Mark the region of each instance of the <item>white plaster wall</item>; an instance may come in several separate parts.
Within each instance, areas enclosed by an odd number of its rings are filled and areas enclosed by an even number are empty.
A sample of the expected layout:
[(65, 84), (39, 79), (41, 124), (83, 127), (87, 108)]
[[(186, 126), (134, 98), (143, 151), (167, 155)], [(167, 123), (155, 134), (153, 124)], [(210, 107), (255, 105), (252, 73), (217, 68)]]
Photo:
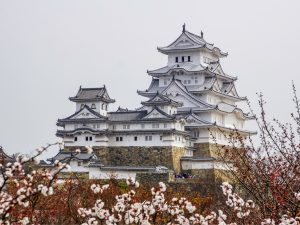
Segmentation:
[(130, 171), (102, 171), (98, 168), (89, 167), (89, 179), (108, 179), (112, 176), (116, 176), (116, 179), (126, 179), (129, 177), (136, 178), (136, 172)]
[[(199, 51), (192, 51), (190, 52), (184, 52), (170, 53), (168, 56), (168, 65), (171, 66), (176, 64), (180, 64), (182, 61), (182, 56), (186, 57), (185, 58), (185, 62), (187, 62), (188, 58), (188, 56), (191, 56), (191, 63), (196, 64), (196, 65), (200, 63), (200, 55)], [(175, 58), (178, 57), (178, 63), (176, 63)]]
[(226, 127), (233, 128), (235, 127), (239, 129), (243, 129), (244, 124), (244, 120), (237, 117), (235, 113), (229, 113), (231, 114), (227, 114), (223, 117), (225, 117), (225, 124), (224, 124)]
[[(171, 122), (159, 123), (155, 122), (157, 123), (143, 123), (143, 125), (140, 123), (133, 123), (111, 124), (109, 127), (110, 130), (119, 131), (139, 130), (158, 130), (173, 129), (175, 128), (182, 131), (184, 130), (184, 127), (180, 125), (182, 123), (178, 122)], [(153, 127), (153, 124), (159, 124), (159, 128)], [(129, 130), (128, 128), (127, 130), (128, 126), (125, 126), (126, 129), (124, 129), (124, 125), (129, 125)], [(166, 128), (165, 126), (166, 123)]]
[(195, 169), (199, 170), (204, 169), (213, 169), (228, 170), (230, 169), (230, 165), (224, 164), (226, 163), (211, 161), (182, 161), (181, 163), (183, 170), (191, 170)]
[[(136, 135), (133, 134), (129, 135), (113, 135), (109, 137), (109, 146), (145, 146), (149, 147), (154, 146), (171, 146), (184, 147), (185, 145), (185, 141), (183, 136), (181, 135), (177, 135), (177, 139), (175, 138), (176, 136), (174, 135), (165, 135), (161, 134), (161, 135), (157, 134), (150, 134)], [(145, 136), (152, 136), (152, 140), (151, 141), (147, 141), (145, 140)], [(123, 137), (123, 141), (116, 141), (116, 137)], [(137, 137), (137, 141), (134, 141), (134, 137)], [(162, 141), (160, 138), (162, 136)]]
[(203, 57), (207, 57), (215, 61), (219, 60), (218, 59), (218, 57), (212, 53), (205, 49), (201, 49), (200, 52), (200, 60), (201, 64), (206, 65), (208, 65), (203, 61)]
[[(109, 139), (107, 136), (103, 135), (94, 135), (89, 133), (85, 133), (83, 134), (77, 134), (73, 137), (66, 137), (64, 138), (64, 142), (67, 143), (67, 146), (108, 146), (109, 144)], [(90, 136), (92, 137), (92, 141), (90, 141), (89, 138), (87, 142), (85, 138), (86, 137), (90, 137)], [(74, 137), (77, 137), (77, 141), (76, 142)]]
[(99, 122), (97, 123), (88, 123), (83, 126), (83, 124), (66, 124), (65, 126), (65, 130), (70, 131), (70, 130), (74, 130), (78, 128), (86, 128), (86, 127), (96, 130), (104, 130), (108, 128), (108, 124), (107, 123), (103, 123)]
[[(196, 74), (198, 75), (192, 74), (194, 75), (188, 74), (185, 74), (181, 75), (175, 75), (175, 79), (181, 80), (182, 84), (188, 87), (188, 86), (199, 85), (199, 86), (203, 84), (204, 82), (204, 75), (202, 74)], [(168, 76), (160, 77), (159, 80), (159, 87), (165, 87), (169, 85), (172, 80), (173, 75), (166, 75)], [(186, 82), (183, 81), (187, 80), (186, 81)], [(190, 80), (190, 82), (187, 81)]]
[(69, 164), (71, 168), (72, 169), (68, 170), (64, 169), (63, 172), (89, 172), (89, 170), (86, 164), (83, 164), (79, 166), (78, 163), (78, 161), (76, 160), (71, 160), (69, 163)]

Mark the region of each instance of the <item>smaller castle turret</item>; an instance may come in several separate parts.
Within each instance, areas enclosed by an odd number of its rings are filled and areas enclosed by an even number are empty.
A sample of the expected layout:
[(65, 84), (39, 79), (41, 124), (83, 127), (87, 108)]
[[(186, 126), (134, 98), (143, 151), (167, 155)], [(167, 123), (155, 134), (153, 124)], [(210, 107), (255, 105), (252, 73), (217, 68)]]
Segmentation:
[(110, 98), (108, 94), (105, 86), (104, 86), (100, 88), (82, 88), (81, 85), (75, 97), (70, 97), (69, 100), (76, 103), (76, 111), (78, 111), (84, 107), (85, 105), (92, 109), (96, 112), (103, 116), (106, 116), (108, 111), (109, 105), (110, 103), (114, 103), (115, 101), (116, 100)]

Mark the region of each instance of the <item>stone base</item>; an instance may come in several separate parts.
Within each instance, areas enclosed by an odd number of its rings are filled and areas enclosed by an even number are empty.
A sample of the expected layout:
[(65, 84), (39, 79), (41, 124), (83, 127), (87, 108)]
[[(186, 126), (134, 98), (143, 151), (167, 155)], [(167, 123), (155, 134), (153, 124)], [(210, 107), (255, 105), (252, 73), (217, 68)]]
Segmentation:
[[(180, 159), (185, 153), (185, 149), (181, 147), (167, 146), (150, 147), (140, 146), (121, 146), (119, 147), (93, 147), (93, 149), (104, 165), (119, 166), (164, 166), (174, 171), (178, 174), (181, 170)], [(69, 150), (71, 151), (76, 149), (79, 147), (66, 147), (65, 150)], [(85, 149), (81, 147), (82, 151)]]
[(164, 166), (179, 173), (181, 167), (180, 164), (180, 159), (185, 153), (185, 149), (183, 148), (168, 146), (170, 147), (144, 147), (130, 146), (128, 147), (120, 147), (94, 148), (94, 150), (99, 157), (102, 163), (107, 165), (120, 166), (155, 166), (159, 165)]

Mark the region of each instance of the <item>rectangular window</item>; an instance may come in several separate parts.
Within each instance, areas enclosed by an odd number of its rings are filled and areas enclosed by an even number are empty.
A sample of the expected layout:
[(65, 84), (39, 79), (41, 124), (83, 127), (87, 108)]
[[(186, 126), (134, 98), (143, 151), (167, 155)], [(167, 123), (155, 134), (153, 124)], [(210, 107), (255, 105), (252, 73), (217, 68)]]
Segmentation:
[(198, 82), (198, 80), (196, 78), (195, 81), (196, 85)]
[(116, 137), (116, 141), (119, 141), (119, 137)]
[(184, 80), (184, 84), (187, 84), (187, 80)]
[(74, 137), (74, 141), (77, 141), (79, 139), (76, 137)]
[(97, 128), (100, 128), (100, 124), (97, 124)]
[(152, 141), (152, 136), (149, 136), (149, 141)]
[(136, 135), (134, 138), (134, 141), (138, 141), (136, 140), (138, 139)]
[(141, 128), (144, 129), (145, 128), (145, 124), (141, 124)]
[(78, 127), (77, 123), (75, 126), (74, 124), (74, 128), (77, 129)]
[(184, 56), (182, 56), (182, 62), (184, 62)]
[(145, 136), (145, 141), (148, 141), (148, 136)]
[(91, 137), (90, 135), (89, 140), (92, 141), (92, 136)]
[(85, 137), (85, 140), (88, 141), (88, 137)]
[(116, 128), (116, 124), (115, 126), (114, 124), (112, 129), (115, 130)]
[(188, 57), (188, 62), (192, 61), (191, 60), (191, 57), (189, 55)]
[(130, 125), (128, 124), (124, 124), (123, 127), (123, 129), (130, 129)]
[(188, 84), (192, 83), (191, 82), (191, 80), (188, 80)]
[(178, 61), (178, 57), (176, 57), (175, 60), (176, 64)]
[(152, 128), (159, 128), (159, 124), (152, 124)]
[(96, 129), (96, 124), (93, 124), (93, 128)]
[(164, 139), (163, 138), (163, 136), (160, 136), (160, 140)]
[(167, 85), (167, 79), (164, 79), (164, 85)]
[(120, 141), (123, 141), (123, 137), (120, 137)]
[(164, 124), (164, 128), (167, 128), (167, 124)]

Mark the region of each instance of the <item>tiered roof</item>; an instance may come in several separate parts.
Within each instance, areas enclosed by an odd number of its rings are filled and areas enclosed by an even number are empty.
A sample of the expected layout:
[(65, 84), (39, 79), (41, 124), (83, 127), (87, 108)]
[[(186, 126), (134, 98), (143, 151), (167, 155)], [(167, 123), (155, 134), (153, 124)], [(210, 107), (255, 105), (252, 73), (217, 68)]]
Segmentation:
[(71, 100), (69, 101), (78, 102), (102, 101), (104, 102), (111, 103), (115, 102), (115, 100), (110, 98), (107, 91), (105, 86), (98, 88), (82, 88), (81, 85), (76, 96), (68, 98)]
[(149, 99), (149, 100), (141, 102), (142, 105), (146, 106), (150, 106), (167, 105), (171, 105), (177, 107), (179, 107), (183, 105), (182, 103), (175, 101), (165, 95), (160, 94), (157, 90), (157, 92), (156, 95)]
[(91, 122), (95, 122), (104, 121), (108, 119), (108, 117), (102, 115), (90, 108), (89, 106), (85, 105), (84, 106), (84, 107), (70, 116), (63, 119), (58, 119), (57, 124), (59, 126), (63, 126), (67, 123), (78, 123)]
[(192, 33), (188, 31), (185, 29), (185, 25), (183, 25), (183, 27), (181, 35), (173, 42), (167, 46), (163, 47), (159, 47), (157, 48), (159, 52), (166, 54), (170, 53), (170, 52), (186, 50), (193, 50), (204, 49), (215, 54), (219, 57), (225, 57), (229, 54), (228, 53), (222, 52), (219, 48), (214, 46), (215, 45), (207, 42), (204, 39), (202, 31), (200, 36)]
[(75, 159), (75, 160), (79, 161), (88, 162), (94, 162), (98, 161), (98, 158), (95, 153), (90, 153), (84, 152), (76, 153), (76, 152), (60, 150), (54, 157), (48, 159), (46, 160), (52, 163), (53, 163), (57, 160), (63, 162)]

